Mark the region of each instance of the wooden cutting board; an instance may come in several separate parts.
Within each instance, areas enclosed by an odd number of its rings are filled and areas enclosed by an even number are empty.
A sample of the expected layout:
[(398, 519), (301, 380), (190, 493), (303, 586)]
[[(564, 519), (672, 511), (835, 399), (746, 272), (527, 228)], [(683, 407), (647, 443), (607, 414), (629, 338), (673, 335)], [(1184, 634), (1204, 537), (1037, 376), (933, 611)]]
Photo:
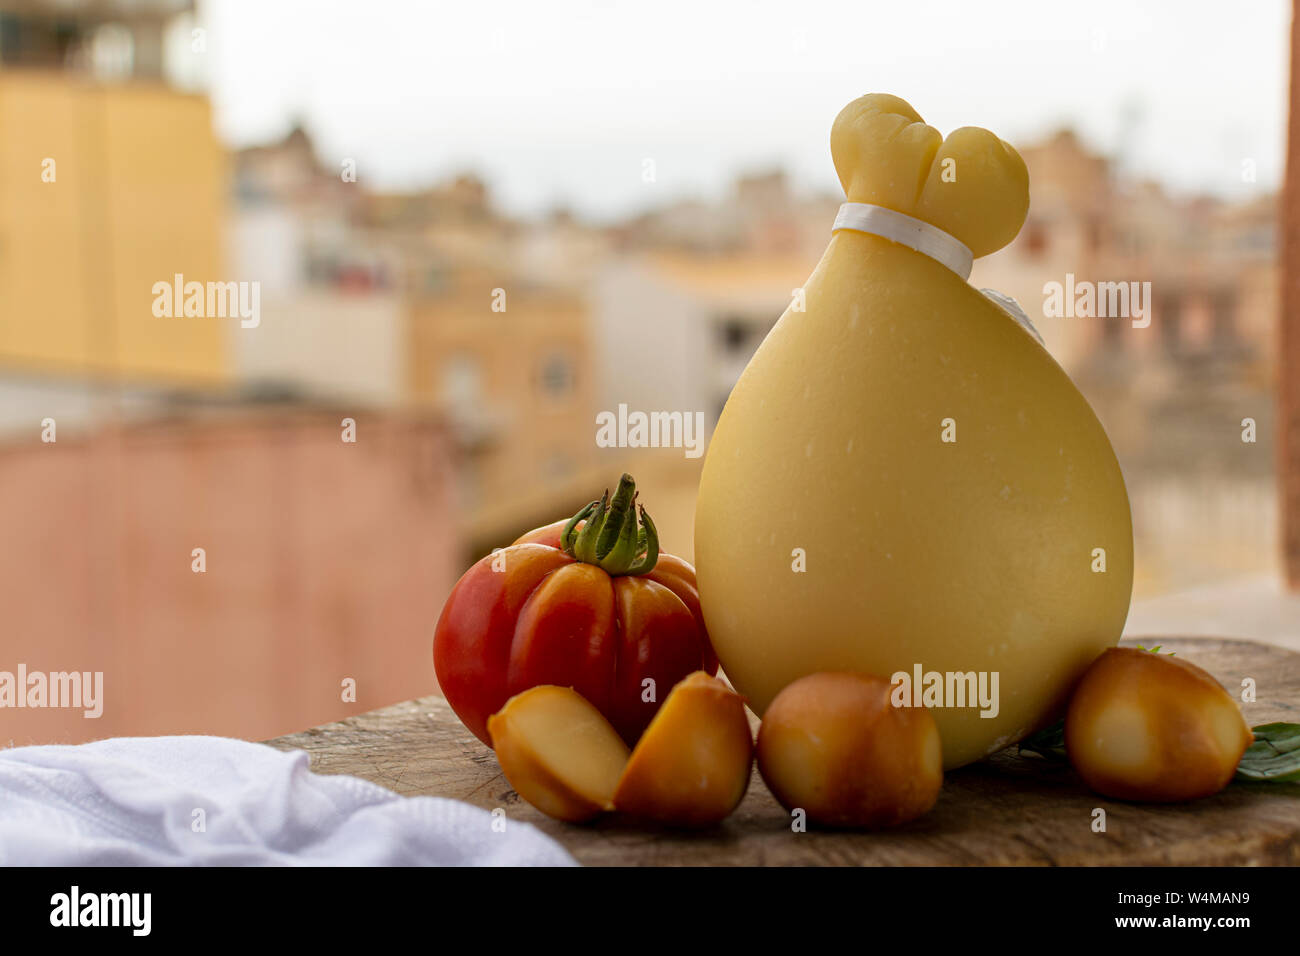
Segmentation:
[[(1087, 790), (1068, 765), (1015, 755), (1015, 749), (947, 775), (937, 806), (920, 820), (896, 829), (871, 833), (792, 832), (789, 814), (774, 800), (755, 769), (745, 801), (731, 817), (714, 830), (691, 833), (646, 829), (611, 817), (583, 827), (551, 820), (520, 799), (502, 775), (493, 754), (460, 724), (442, 697), (425, 697), (266, 742), (275, 748), (307, 750), (316, 773), (356, 775), (408, 796), (431, 795), (460, 799), (486, 809), (503, 808), (509, 819), (531, 822), (563, 844), (579, 862), (591, 865), (1171, 865), (1300, 864), (1300, 784), (1233, 784), (1218, 795), (1186, 805), (1159, 806), (1131, 804), (1100, 797)], [(1243, 677), (1256, 680), (1257, 702), (1242, 705), (1251, 726), (1277, 721), (1300, 722), (1300, 654), (1253, 642), (1198, 638), (1148, 638), (1140, 643), (1157, 645), (1209, 670), (1238, 698)], [(1106, 810), (1106, 832), (1092, 830), (1095, 808)]]

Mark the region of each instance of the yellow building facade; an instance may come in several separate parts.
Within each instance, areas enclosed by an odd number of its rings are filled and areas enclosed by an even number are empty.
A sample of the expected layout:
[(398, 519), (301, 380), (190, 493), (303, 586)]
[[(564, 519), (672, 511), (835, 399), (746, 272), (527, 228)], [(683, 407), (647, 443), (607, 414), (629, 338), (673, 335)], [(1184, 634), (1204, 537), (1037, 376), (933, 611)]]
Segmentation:
[(410, 400), (415, 407), (436, 409), (448, 419), (460, 447), (462, 525), (467, 540), (479, 547), (505, 543), (529, 527), (570, 514), (619, 476), (600, 468), (595, 442), (596, 374), (585, 302), (566, 293), (526, 287), (485, 275), (468, 273), (441, 295), (416, 297), (410, 304), (407, 361)]
[(225, 159), (214, 134), (208, 100), (147, 81), (105, 85), (71, 73), (4, 68), (0, 72), (0, 372), (126, 385), (200, 387), (223, 383), (230, 375), (225, 324), (236, 318), (154, 316), (154, 283), (172, 283), (176, 275), (202, 283), (241, 279), (223, 274), (222, 242)]

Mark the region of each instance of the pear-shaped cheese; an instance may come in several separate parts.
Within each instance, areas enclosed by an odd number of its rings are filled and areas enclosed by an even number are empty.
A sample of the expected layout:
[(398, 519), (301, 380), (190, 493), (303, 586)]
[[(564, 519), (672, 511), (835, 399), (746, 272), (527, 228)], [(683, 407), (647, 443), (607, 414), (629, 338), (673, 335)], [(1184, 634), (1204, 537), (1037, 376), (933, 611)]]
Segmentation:
[[(1072, 685), (1101, 651), (1118, 640), (1128, 611), (1132, 581), (1132, 529), (1126, 489), (1112, 447), (1089, 405), (1055, 361), (1015, 320), (940, 262), (876, 235), (839, 230), (805, 287), (805, 310), (788, 309), (755, 354), (728, 400), (709, 447), (697, 502), (695, 552), (701, 601), (709, 632), (727, 676), (760, 715), (783, 686), (818, 671), (856, 671), (888, 678), (898, 672), (983, 675), (990, 704), (947, 697), (934, 711), (948, 769), (1008, 746), (1061, 714)], [(939, 225), (982, 256), (1014, 239), (1027, 209), (1027, 177), (1018, 154), (985, 130), (961, 129), (944, 141), (897, 97), (867, 96), (849, 105), (836, 121), (831, 146), (850, 201), (878, 204)], [(956, 178), (948, 183), (940, 170), (947, 158)]]

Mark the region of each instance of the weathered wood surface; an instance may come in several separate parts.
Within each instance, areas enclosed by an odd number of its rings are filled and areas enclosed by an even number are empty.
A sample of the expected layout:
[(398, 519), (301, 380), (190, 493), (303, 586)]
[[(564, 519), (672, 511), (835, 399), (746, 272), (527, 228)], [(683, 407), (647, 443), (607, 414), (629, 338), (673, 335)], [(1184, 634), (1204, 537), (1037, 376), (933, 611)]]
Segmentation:
[[(791, 831), (789, 814), (775, 802), (755, 769), (747, 796), (738, 811), (717, 828), (700, 833), (649, 830), (612, 818), (582, 827), (551, 820), (521, 800), (502, 775), (491, 751), (464, 729), (441, 697), (425, 697), (266, 742), (280, 749), (306, 749), (316, 773), (357, 775), (403, 794), (453, 797), (487, 809), (504, 808), (509, 818), (531, 822), (561, 842), (579, 862), (592, 865), (1169, 865), (1300, 864), (1300, 785), (1235, 783), (1215, 797), (1184, 805), (1154, 806), (1125, 803), (1091, 794), (1067, 765), (1006, 753), (947, 775), (937, 807), (922, 819), (897, 829), (870, 833)], [(1256, 680), (1258, 701), (1242, 706), (1251, 725), (1277, 721), (1300, 722), (1300, 655), (1280, 648), (1236, 640), (1154, 638), (1141, 643), (1158, 643), (1212, 672), (1237, 697), (1244, 677)], [(1093, 811), (1100, 806), (1107, 812), (1106, 833), (1092, 832)]]

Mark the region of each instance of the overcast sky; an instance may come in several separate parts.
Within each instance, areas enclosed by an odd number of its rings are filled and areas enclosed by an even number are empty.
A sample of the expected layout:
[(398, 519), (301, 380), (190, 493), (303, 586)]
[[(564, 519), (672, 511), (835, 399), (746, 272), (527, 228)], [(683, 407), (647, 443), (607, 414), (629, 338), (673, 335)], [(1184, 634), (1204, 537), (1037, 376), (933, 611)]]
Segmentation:
[[(562, 204), (592, 218), (614, 217), (683, 196), (717, 197), (738, 173), (782, 164), (802, 188), (838, 189), (827, 146), (831, 121), (845, 103), (866, 91), (900, 94), (943, 133), (962, 125), (985, 126), (1017, 145), (1064, 125), (1074, 125), (1093, 146), (1179, 190), (1238, 195), (1277, 187), (1283, 160), (1290, 9), (1282, 0), (1131, 2), (877, 2), (650, 0), (631, 2), (330, 0), (199, 0), (199, 23), (208, 29), (203, 63), (221, 135), (236, 146), (280, 137), (295, 117), (302, 117), (329, 162), (355, 158), (359, 177), (378, 188), (427, 183), (469, 168), (486, 177), (500, 206), (529, 216)], [(1243, 160), (1254, 160), (1259, 182), (1243, 183)], [(643, 160), (655, 160), (656, 183), (643, 182)]]

